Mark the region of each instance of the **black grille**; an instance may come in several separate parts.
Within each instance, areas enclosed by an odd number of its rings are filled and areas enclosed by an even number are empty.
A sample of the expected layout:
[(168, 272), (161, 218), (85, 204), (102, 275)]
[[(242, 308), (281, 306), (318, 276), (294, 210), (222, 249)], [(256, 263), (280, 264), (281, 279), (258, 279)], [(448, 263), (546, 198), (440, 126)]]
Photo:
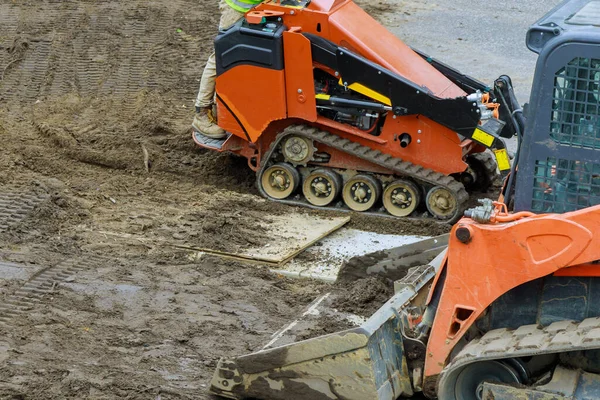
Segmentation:
[(537, 161), (534, 173), (534, 181), (532, 207), (533, 212), (553, 212), (558, 213), (576, 210), (600, 204), (600, 164), (596, 163), (552, 158)]
[(577, 57), (556, 73), (554, 81), (554, 90), (551, 121), (551, 137), (559, 143), (574, 146), (593, 148), (600, 148), (600, 120), (599, 116), (600, 102), (600, 59)]

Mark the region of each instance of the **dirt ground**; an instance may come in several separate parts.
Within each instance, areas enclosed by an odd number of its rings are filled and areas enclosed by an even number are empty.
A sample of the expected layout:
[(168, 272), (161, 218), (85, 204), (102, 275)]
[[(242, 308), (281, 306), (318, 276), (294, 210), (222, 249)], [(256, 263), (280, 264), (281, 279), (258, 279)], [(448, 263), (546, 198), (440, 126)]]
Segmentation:
[[(0, 275), (0, 399), (209, 399), (206, 389), (219, 356), (252, 352), (326, 288), (321, 282), (288, 280), (269, 273), (266, 268), (246, 265), (209, 256), (191, 259), (186, 251), (130, 237), (168, 237), (193, 240), (198, 246), (226, 250), (262, 245), (270, 239), (255, 221), (303, 211), (261, 200), (254, 187), (254, 176), (243, 160), (202, 150), (194, 146), (189, 129), (201, 71), (212, 46), (218, 19), (217, 0), (160, 0), (41, 0), (16, 2), (1, 0), (0, 9), (0, 262), (31, 273), (10, 280)], [(354, 215), (350, 227), (382, 233), (436, 235), (449, 229), (433, 223), (370, 218)], [(378, 279), (358, 285), (344, 304), (349, 308), (387, 299), (390, 291)], [(361, 1), (368, 11), (383, 21), (390, 10), (386, 4)]]

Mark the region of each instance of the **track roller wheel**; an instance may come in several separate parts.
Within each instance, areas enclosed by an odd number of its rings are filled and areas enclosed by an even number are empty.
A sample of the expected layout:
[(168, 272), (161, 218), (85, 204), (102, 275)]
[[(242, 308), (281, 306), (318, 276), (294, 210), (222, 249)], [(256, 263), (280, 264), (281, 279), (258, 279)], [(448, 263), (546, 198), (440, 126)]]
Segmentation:
[(315, 150), (312, 140), (302, 136), (290, 136), (284, 140), (281, 150), (286, 161), (294, 165), (301, 165), (305, 166), (312, 160)]
[(414, 183), (404, 180), (397, 180), (388, 185), (383, 194), (383, 204), (386, 210), (392, 215), (398, 217), (404, 217), (410, 215), (418, 206), (421, 200), (420, 190)]
[(343, 189), (343, 198), (346, 205), (352, 210), (362, 212), (367, 211), (372, 208), (379, 199), (381, 195), (382, 189), (380, 182), (371, 175), (359, 174), (350, 179), (345, 185)]
[(263, 173), (260, 181), (263, 189), (268, 196), (278, 200), (281, 200), (286, 198), (296, 191), (299, 186), (301, 178), (299, 172), (292, 166), (286, 163), (278, 163), (267, 168)]
[(483, 382), (499, 382), (509, 384), (520, 384), (524, 383), (522, 375), (519, 371), (515, 369), (511, 363), (504, 361), (497, 361), (484, 361), (471, 364), (466, 367), (459, 373), (454, 382), (449, 383), (455, 387), (443, 392), (454, 394), (455, 400), (482, 400), (483, 396)]
[(342, 189), (343, 183), (341, 176), (333, 171), (325, 169), (319, 169), (310, 173), (310, 175), (305, 178), (303, 185), (303, 193), (306, 199), (313, 205), (322, 207), (331, 204), (339, 195)]
[(427, 210), (436, 218), (444, 220), (448, 220), (455, 216), (458, 210), (458, 203), (454, 194), (446, 188), (439, 186), (434, 186), (428, 193), (426, 199)]

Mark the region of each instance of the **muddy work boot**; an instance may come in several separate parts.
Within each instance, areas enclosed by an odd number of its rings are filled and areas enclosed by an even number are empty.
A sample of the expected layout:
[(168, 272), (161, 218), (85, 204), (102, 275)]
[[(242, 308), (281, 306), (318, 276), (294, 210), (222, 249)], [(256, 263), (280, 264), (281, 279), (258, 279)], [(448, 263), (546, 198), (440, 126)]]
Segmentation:
[(200, 133), (205, 136), (212, 139), (222, 139), (227, 136), (225, 131), (217, 125), (212, 111), (212, 107), (205, 108), (196, 108), (196, 114), (192, 123), (192, 127)]

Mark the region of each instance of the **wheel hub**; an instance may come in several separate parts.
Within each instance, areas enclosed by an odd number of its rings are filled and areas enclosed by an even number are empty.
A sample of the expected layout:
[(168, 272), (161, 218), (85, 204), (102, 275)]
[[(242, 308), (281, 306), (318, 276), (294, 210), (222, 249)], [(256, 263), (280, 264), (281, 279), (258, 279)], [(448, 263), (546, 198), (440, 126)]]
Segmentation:
[(352, 190), (354, 194), (354, 200), (358, 202), (364, 203), (370, 200), (370, 198), (371, 190), (363, 183), (361, 182), (354, 185), (353, 184)]
[(302, 155), (303, 151), (303, 147), (297, 143), (294, 143), (291, 149), (294, 155)]
[(398, 205), (402, 208), (406, 208), (412, 201), (412, 199), (410, 195), (406, 189), (395, 189), (392, 193), (392, 203), (396, 205)]
[(325, 197), (330, 195), (332, 190), (331, 184), (327, 182), (321, 177), (314, 179), (312, 186), (314, 190), (315, 195), (319, 196), (323, 196)]
[(447, 198), (442, 195), (438, 195), (435, 200), (436, 206), (443, 210), (448, 210), (449, 206), (449, 202)]
[(287, 162), (289, 162), (295, 165), (306, 165), (312, 158), (315, 150), (311, 140), (300, 136), (292, 136), (285, 141), (282, 147), (282, 152)]
[(520, 375), (509, 363), (500, 361), (484, 361), (469, 365), (463, 369), (457, 377), (454, 383), (454, 394), (456, 399), (467, 400), (482, 400), (483, 396), (483, 387), (484, 383), (494, 381), (509, 384), (516, 384), (523, 383)]
[(272, 175), (273, 179), (272, 180), (272, 186), (277, 188), (280, 189), (284, 189), (289, 187), (289, 179), (285, 176), (283, 171), (275, 171)]

